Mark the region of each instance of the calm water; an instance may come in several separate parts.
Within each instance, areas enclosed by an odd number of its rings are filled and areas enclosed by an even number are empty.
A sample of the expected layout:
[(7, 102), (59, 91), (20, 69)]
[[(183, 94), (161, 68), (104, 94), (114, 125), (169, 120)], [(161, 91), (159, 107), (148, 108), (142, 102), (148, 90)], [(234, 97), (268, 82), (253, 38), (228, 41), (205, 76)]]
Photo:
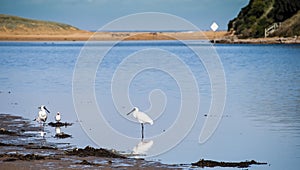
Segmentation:
[[(227, 94), (225, 108), (221, 121), (217, 129), (208, 141), (203, 144), (198, 143), (199, 134), (208, 113), (211, 99), (211, 86), (207, 72), (203, 64), (188, 47), (179, 42), (168, 41), (154, 42), (124, 42), (116, 46), (107, 53), (98, 67), (94, 76), (95, 83), (93, 89), (95, 93), (95, 100), (108, 124), (117, 132), (126, 135), (135, 140), (136, 144), (119, 141), (102, 136), (103, 132), (99, 129), (88, 129), (93, 133), (97, 133), (99, 137), (110, 141), (111, 145), (105, 146), (98, 146), (96, 142), (89, 138), (81, 127), (77, 115), (74, 108), (72, 92), (72, 86), (73, 74), (77, 59), (84, 44), (83, 42), (0, 42), (0, 112), (20, 115), (32, 120), (37, 114), (39, 104), (45, 104), (51, 112), (49, 121), (54, 121), (54, 116), (57, 111), (62, 113), (64, 121), (73, 122), (73, 126), (61, 130), (73, 136), (69, 139), (54, 139), (55, 129), (47, 127), (46, 139), (50, 141), (68, 142), (79, 147), (89, 146), (113, 148), (128, 153), (139, 143), (140, 125), (121, 116), (131, 109), (126, 106), (122, 106), (124, 113), (119, 113), (115, 107), (110, 86), (116, 69), (124, 69), (125, 73), (127, 69), (118, 67), (128, 56), (136, 57), (135, 64), (152, 62), (154, 53), (148, 53), (145, 49), (160, 49), (161, 59), (156, 62), (163, 62), (170, 67), (171, 72), (179, 72), (178, 68), (171, 65), (165, 52), (178, 56), (193, 73), (199, 88), (200, 102), (199, 113), (195, 124), (189, 134), (175, 147), (167, 152), (154, 157), (148, 157), (149, 160), (158, 160), (165, 163), (188, 163), (197, 161), (201, 158), (223, 161), (238, 161), (254, 159), (263, 162), (269, 162), (268, 166), (255, 166), (249, 169), (297, 169), (300, 165), (300, 45), (216, 45), (215, 48), (222, 62), (226, 79)], [(132, 79), (128, 91), (132, 104), (144, 111), (150, 109), (149, 94), (154, 88), (163, 91), (167, 102), (161, 115), (157, 115), (153, 126), (145, 126), (146, 137), (151, 138), (168, 131), (168, 129), (176, 120), (180, 103), (180, 84), (165, 72), (151, 68), (135, 75)], [(209, 48), (209, 46), (200, 42), (193, 41), (186, 43), (195, 48)], [(103, 43), (95, 43), (93, 48), (105, 49), (112, 44), (104, 41)], [(153, 140), (152, 149), (164, 144)], [(81, 103), (94, 101), (87, 101), (83, 98)], [(91, 115), (87, 111), (86, 116)], [(96, 117), (94, 123), (98, 123)]]

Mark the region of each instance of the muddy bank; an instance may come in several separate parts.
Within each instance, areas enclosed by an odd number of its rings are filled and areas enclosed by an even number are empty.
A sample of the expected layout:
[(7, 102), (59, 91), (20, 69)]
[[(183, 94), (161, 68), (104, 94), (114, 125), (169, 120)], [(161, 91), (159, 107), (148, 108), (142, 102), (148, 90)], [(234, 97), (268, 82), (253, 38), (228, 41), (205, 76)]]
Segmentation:
[(43, 133), (44, 127), (32, 121), (18, 116), (14, 116), (6, 114), (0, 114), (0, 169), (60, 169), (93, 169), (106, 168), (129, 169), (138, 169), (142, 168), (151, 169), (179, 169), (203, 167), (234, 167), (241, 168), (248, 167), (253, 164), (257, 165), (266, 164), (253, 161), (249, 161), (234, 163), (236, 162), (220, 162), (202, 159), (195, 163), (169, 165), (158, 162), (132, 158), (115, 150), (110, 150), (103, 148), (95, 148), (88, 146), (84, 148), (78, 148), (70, 144), (62, 143), (56, 143), (50, 142), (41, 135), (41, 130)]
[[(39, 124), (28, 119), (25, 119), (19, 116), (14, 116), (7, 114), (0, 114), (0, 169), (55, 169), (88, 169), (111, 168), (131, 169), (148, 168), (162, 169), (175, 168), (181, 169), (182, 167), (175, 165), (168, 165), (157, 162), (149, 161), (141, 159), (134, 159), (123, 155), (114, 150), (110, 150), (102, 148), (95, 148), (91, 147), (79, 148), (67, 143), (55, 143), (47, 141), (47, 139), (41, 136), (41, 132), (44, 132), (44, 127)], [(65, 122), (59, 125), (66, 125)]]

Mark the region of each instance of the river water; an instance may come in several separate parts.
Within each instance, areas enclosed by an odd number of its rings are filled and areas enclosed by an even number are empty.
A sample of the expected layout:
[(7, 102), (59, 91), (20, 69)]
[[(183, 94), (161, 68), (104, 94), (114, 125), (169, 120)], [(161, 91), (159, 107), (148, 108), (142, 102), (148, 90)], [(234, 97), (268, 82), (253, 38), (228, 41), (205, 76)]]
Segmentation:
[[(73, 138), (61, 139), (54, 138), (55, 129), (47, 126), (47, 141), (65, 142), (81, 147), (89, 146), (111, 148), (127, 153), (134, 153), (139, 146), (144, 145), (140, 152), (148, 159), (170, 164), (187, 163), (195, 162), (202, 158), (220, 161), (232, 161), (255, 160), (269, 163), (265, 166), (255, 166), (254, 169), (298, 169), (300, 162), (300, 45), (211, 45), (206, 42), (190, 41), (185, 42), (173, 41), (129, 41), (115, 44), (111, 42), (99, 42), (90, 44), (89, 50), (98, 53), (105, 52), (103, 56), (86, 56), (85, 42), (0, 42), (0, 112), (15, 115), (20, 115), (29, 119), (35, 119), (38, 111), (37, 107), (43, 104), (51, 111), (48, 121), (54, 121), (55, 114), (59, 111), (64, 122), (72, 122), (73, 126), (60, 129), (65, 133), (71, 134)], [(187, 117), (186, 124), (179, 125), (184, 129), (188, 126), (188, 133), (179, 131), (164, 140), (159, 140), (169, 133), (179, 120), (189, 116), (189, 112), (181, 118), (178, 111), (182, 107), (182, 102), (186, 102), (192, 112), (196, 110), (196, 116), (191, 123)], [(142, 142), (140, 138), (141, 126), (135, 120), (132, 115), (126, 116), (133, 106), (137, 106), (155, 120), (153, 125), (145, 125), (145, 138)], [(219, 86), (224, 87), (226, 96), (224, 112), (216, 114), (208, 114), (213, 100), (212, 94), (216, 86), (218, 94), (223, 92), (218, 91)], [(212, 135), (203, 143), (198, 143), (200, 133), (207, 119), (216, 119), (220, 121)], [(214, 68), (218, 69), (216, 63), (220, 63), (225, 82), (213, 86), (212, 79), (222, 80), (222, 75), (215, 75)], [(116, 138), (105, 130), (109, 126), (113, 134), (118, 134), (121, 138)], [(204, 60), (211, 55), (218, 56), (220, 60)], [(94, 105), (102, 112), (97, 113), (91, 112)], [(76, 77), (76, 70), (83, 70), (79, 77)], [(85, 84), (87, 81), (88, 86), (75, 85), (79, 82)], [(197, 90), (188, 85), (195, 82)], [(86, 96), (90, 91), (94, 98)], [(189, 78), (190, 74), (195, 81), (191, 82)], [(90, 57), (92, 60), (79, 60)], [(197, 50), (201, 53), (199, 58)]]

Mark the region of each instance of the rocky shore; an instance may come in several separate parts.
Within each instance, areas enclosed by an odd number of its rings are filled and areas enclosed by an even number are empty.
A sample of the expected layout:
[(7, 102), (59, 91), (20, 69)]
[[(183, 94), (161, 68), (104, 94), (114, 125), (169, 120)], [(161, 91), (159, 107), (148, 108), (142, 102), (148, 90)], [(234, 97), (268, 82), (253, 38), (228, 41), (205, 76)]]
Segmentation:
[(262, 38), (257, 38), (239, 39), (235, 38), (225, 37), (221, 39), (211, 40), (211, 42), (219, 43), (224, 44), (300, 44), (300, 37), (296, 36), (294, 37), (280, 37)]

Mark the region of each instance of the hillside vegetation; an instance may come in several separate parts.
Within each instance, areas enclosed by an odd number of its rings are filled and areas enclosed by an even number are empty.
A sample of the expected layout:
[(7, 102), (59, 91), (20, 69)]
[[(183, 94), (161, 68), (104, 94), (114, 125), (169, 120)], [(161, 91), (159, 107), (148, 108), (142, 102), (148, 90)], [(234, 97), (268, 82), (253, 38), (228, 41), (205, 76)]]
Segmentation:
[(299, 12), (300, 8), (300, 0), (250, 0), (249, 4), (246, 7), (242, 8), (237, 17), (230, 21), (228, 25), (228, 31), (234, 31), (236, 35), (240, 38), (248, 38), (250, 37), (255, 38), (264, 37), (265, 28), (266, 28), (275, 23), (281, 23), (279, 29), (270, 36), (291, 36), (300, 35), (300, 16)]
[(79, 29), (70, 25), (54, 22), (47, 21), (43, 21), (28, 19), (15, 16), (0, 14), (0, 32), (10, 34), (8, 33), (21, 34), (60, 34), (71, 33), (75, 32), (80, 31)]

